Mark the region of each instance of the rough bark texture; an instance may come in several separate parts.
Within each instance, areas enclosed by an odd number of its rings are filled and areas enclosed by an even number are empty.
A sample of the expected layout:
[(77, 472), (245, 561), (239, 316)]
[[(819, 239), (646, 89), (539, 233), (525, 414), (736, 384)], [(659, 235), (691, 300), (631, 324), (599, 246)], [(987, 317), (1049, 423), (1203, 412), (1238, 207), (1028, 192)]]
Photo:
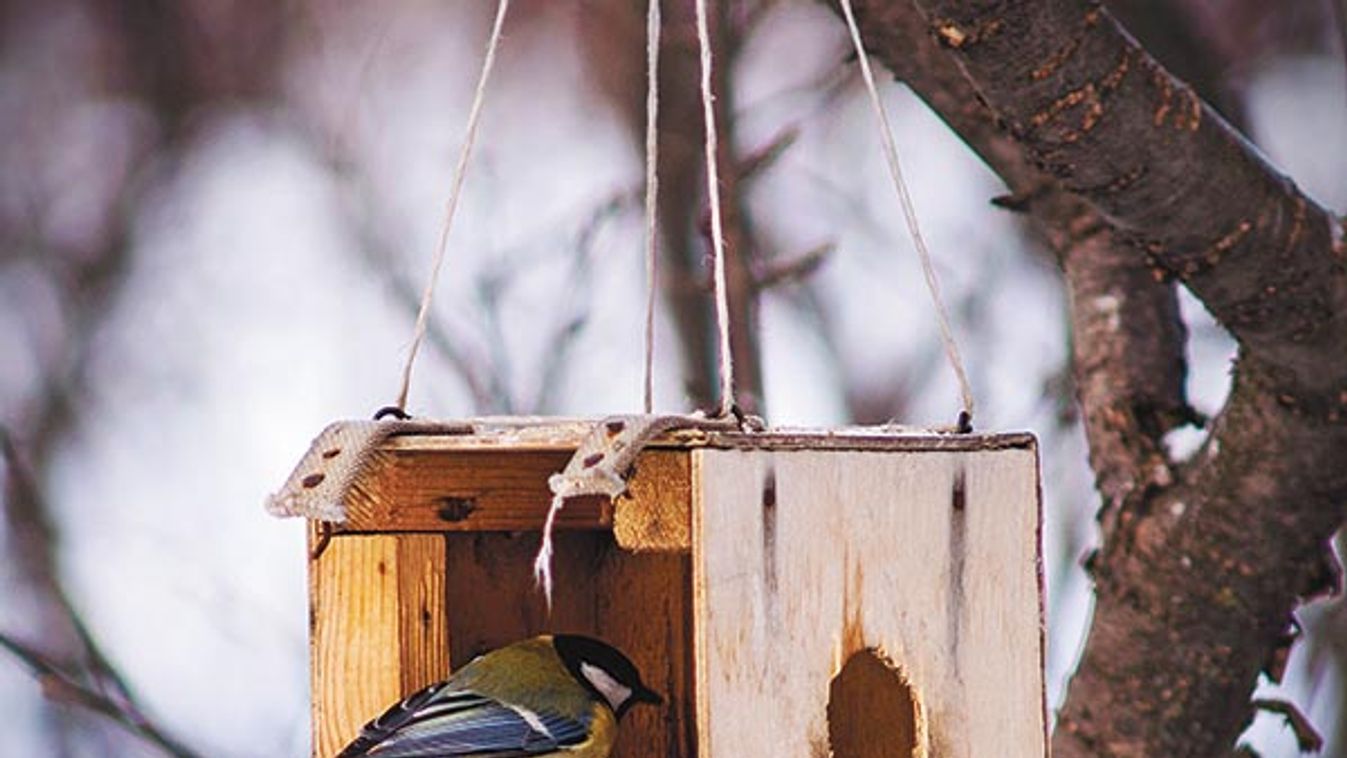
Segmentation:
[[(1072, 294), (1075, 369), (1104, 507), (1105, 544), (1094, 563), (1098, 598), (1089, 643), (1059, 719), (1054, 748), (1058, 756), (1202, 756), (1227, 754), (1254, 710), (1249, 698), (1259, 672), (1284, 641), (1291, 614), (1300, 601), (1336, 587), (1339, 577), (1327, 541), (1343, 520), (1347, 480), (1341, 464), (1347, 445), (1347, 275), (1340, 222), (1267, 164), (1189, 88), (1149, 57), (1098, 5), (1077, 0), (1000, 1), (856, 0), (857, 13), (871, 51), (904, 79), (1004, 177), (1014, 193), (1005, 204), (1029, 211), (1058, 251)], [(1234, 387), (1201, 452), (1179, 466), (1165, 460), (1160, 436), (1191, 416), (1182, 395), (1182, 333), (1169, 284), (1176, 279), (1192, 290), (1242, 345)]]

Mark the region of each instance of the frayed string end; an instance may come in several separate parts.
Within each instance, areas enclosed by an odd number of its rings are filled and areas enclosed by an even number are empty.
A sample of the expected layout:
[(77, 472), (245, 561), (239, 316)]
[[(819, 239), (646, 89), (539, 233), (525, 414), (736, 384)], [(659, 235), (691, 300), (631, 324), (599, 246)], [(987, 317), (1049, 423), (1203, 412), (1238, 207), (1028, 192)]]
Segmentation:
[(551, 613), (554, 582), (552, 570), (552, 559), (554, 552), (553, 534), (555, 526), (556, 517), (564, 506), (565, 499), (562, 494), (553, 494), (547, 517), (543, 528), (541, 544), (533, 565), (533, 572), (536, 586), (541, 590), (544, 596), (549, 614)]

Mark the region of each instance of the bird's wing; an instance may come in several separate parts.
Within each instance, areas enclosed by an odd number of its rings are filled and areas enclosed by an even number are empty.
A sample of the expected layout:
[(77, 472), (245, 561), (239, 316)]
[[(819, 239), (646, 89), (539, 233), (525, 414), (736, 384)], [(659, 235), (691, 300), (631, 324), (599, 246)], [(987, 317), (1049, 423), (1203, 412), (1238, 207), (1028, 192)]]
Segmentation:
[(579, 720), (551, 713), (510, 706), (468, 690), (456, 690), (443, 684), (418, 691), (367, 725), (356, 740), (337, 757), (374, 756), (381, 758), (453, 758), (457, 756), (474, 756), (480, 758), (522, 758), (541, 755), (583, 743), (587, 736), (588, 726)]

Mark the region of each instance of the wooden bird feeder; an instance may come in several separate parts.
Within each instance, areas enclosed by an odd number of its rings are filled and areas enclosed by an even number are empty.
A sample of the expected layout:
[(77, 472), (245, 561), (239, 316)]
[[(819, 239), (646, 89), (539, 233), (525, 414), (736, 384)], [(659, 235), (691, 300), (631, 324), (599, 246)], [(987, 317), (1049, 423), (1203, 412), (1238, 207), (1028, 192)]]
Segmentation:
[[(310, 603), (314, 756), (332, 756), (386, 706), (487, 650), (545, 631), (580, 632), (604, 638), (629, 654), (667, 705), (632, 709), (623, 721), (616, 758), (1016, 757), (1046, 755), (1041, 517), (1036, 441), (1027, 433), (954, 435), (876, 431), (770, 432), (697, 429), (663, 432), (642, 446), (620, 497), (574, 497), (559, 515), (554, 559), (556, 590), (550, 615), (530, 573), (551, 496), (548, 478), (564, 468), (594, 423), (450, 424), (441, 429), (406, 429), (382, 438), (333, 490), (342, 511), (337, 525), (311, 521)], [(322, 436), (290, 481), (312, 488), (325, 476), (305, 470), (346, 453)]]

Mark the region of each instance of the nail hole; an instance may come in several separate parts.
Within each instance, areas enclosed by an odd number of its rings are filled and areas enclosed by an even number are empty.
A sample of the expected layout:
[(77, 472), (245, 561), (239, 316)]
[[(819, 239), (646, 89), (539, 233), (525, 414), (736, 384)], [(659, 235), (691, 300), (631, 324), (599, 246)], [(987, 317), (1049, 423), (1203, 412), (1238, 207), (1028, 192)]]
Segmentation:
[(965, 510), (967, 502), (966, 474), (961, 468), (955, 475), (952, 488), (951, 497), (951, 506), (954, 511), (961, 512)]
[(323, 459), (331, 459), (337, 457), (341, 452), (341, 448), (333, 448), (326, 450), (322, 454)]
[(325, 474), (321, 473), (315, 473), (307, 476), (301, 481), (303, 488), (314, 488), (323, 482), (325, 478)]
[(583, 467), (587, 469), (595, 466), (604, 459), (604, 455), (601, 451), (600, 453), (595, 453), (587, 457), (583, 461)]
[(474, 498), (456, 497), (445, 497), (440, 499), (440, 505), (437, 511), (438, 517), (442, 520), (455, 523), (467, 519), (477, 508)]

